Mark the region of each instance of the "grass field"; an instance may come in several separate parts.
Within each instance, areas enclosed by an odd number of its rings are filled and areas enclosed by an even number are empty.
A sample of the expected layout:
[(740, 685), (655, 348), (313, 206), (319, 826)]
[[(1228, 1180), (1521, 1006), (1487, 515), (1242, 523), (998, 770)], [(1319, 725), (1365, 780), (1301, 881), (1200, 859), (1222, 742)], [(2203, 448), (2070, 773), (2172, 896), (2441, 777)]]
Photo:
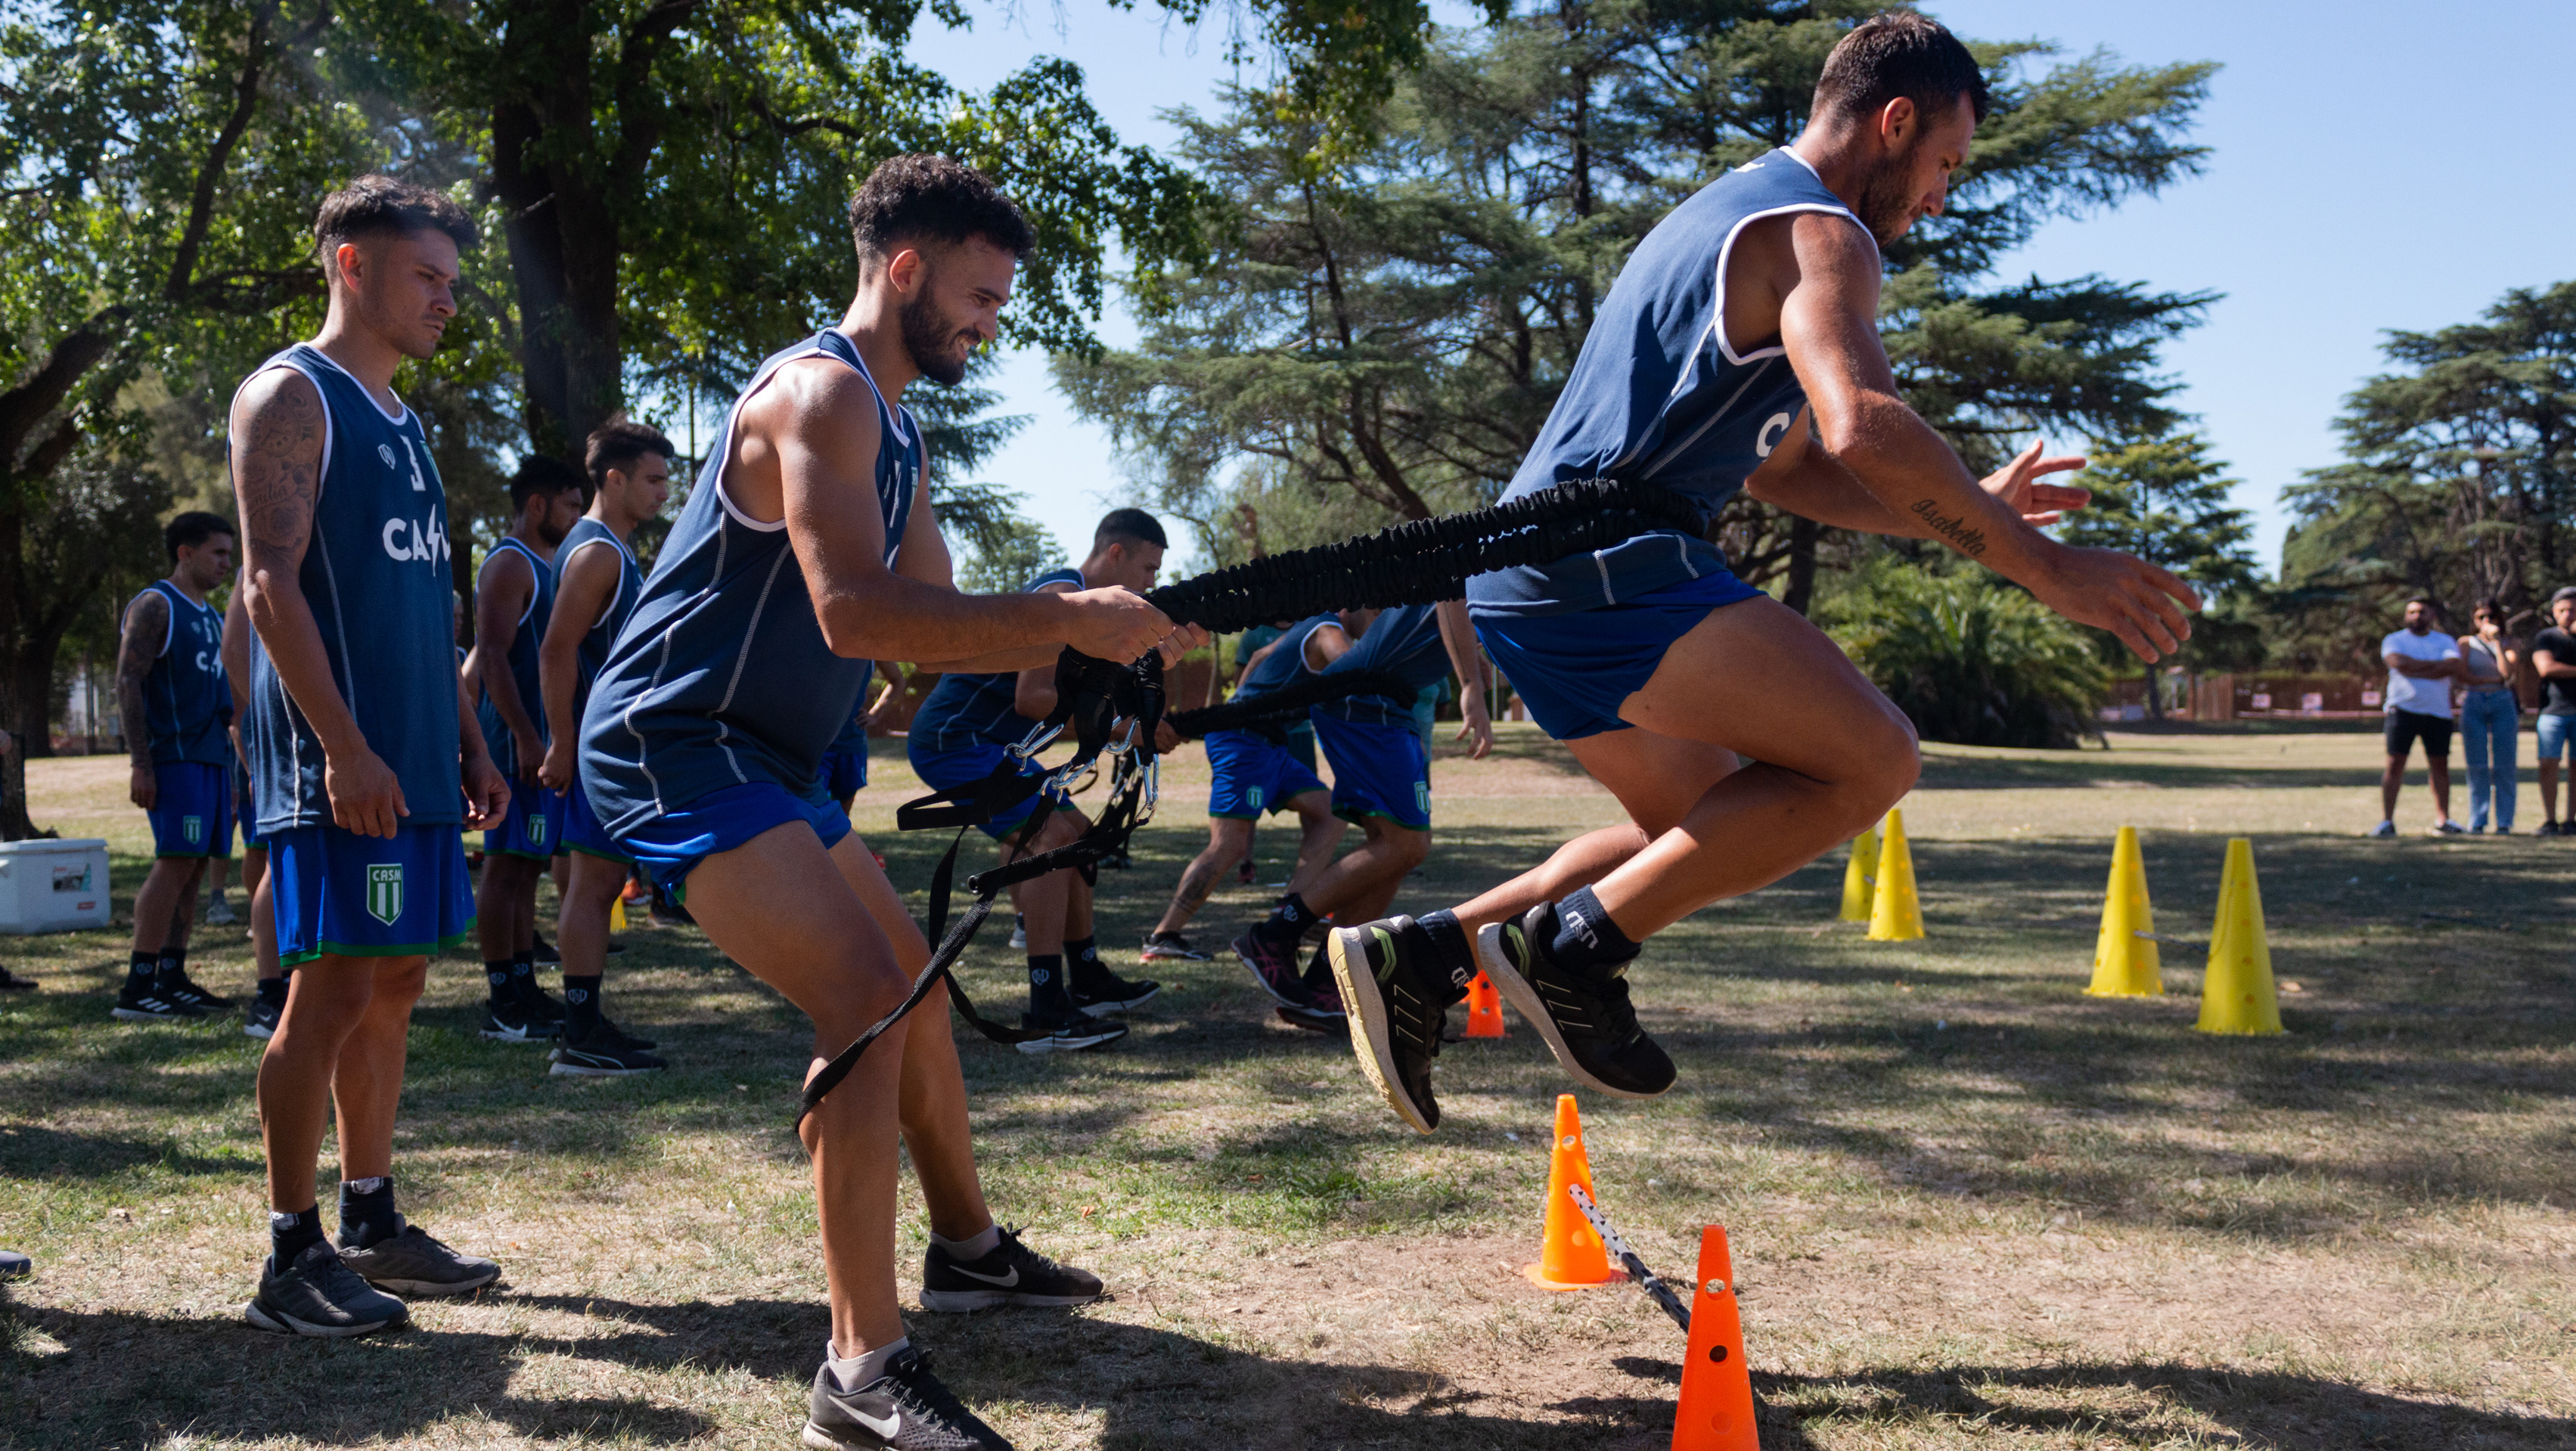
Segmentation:
[[(1660, 937), (1633, 974), (1648, 1025), (1681, 1065), (1680, 1086), (1652, 1103), (1583, 1103), (1601, 1199), (1650, 1263), (1686, 1278), (1701, 1223), (1733, 1234), (1766, 1448), (2563, 1448), (2576, 1443), (2575, 844), (2522, 838), (2374, 841), (2376, 735), (2251, 729), (2231, 734), (2115, 734), (2108, 754), (1934, 750), (1907, 812), (1930, 937), (1875, 946), (1836, 921), (1841, 855)], [(787, 1126), (807, 1034), (796, 1015), (687, 931), (637, 928), (611, 976), (612, 1011), (659, 1036), (676, 1070), (645, 1081), (549, 1080), (538, 1052), (476, 1037), (477, 966), (442, 962), (418, 1017), (397, 1163), (406, 1211), (455, 1245), (503, 1261), (504, 1284), (471, 1302), (418, 1305), (414, 1330), (364, 1343), (280, 1342), (238, 1322), (265, 1248), (249, 1042), (230, 1023), (193, 1029), (115, 1025), (105, 1015), (125, 946), (105, 932), (0, 947), (44, 992), (0, 1000), (0, 1243), (36, 1254), (39, 1274), (0, 1295), (0, 1447), (790, 1446), (826, 1327), (804, 1164)], [(964, 1046), (994, 1205), (1043, 1249), (1106, 1275), (1117, 1297), (1079, 1313), (912, 1317), (947, 1378), (1024, 1448), (1660, 1448), (1668, 1442), (1682, 1338), (1632, 1289), (1550, 1294), (1529, 1287), (1553, 1098), (1567, 1085), (1529, 1029), (1443, 1053), (1441, 1132), (1417, 1138), (1370, 1095), (1343, 1046), (1279, 1027), (1242, 969), (1227, 959), (1157, 971), (1169, 987), (1114, 1052), (1053, 1060)], [(2195, 1034), (2198, 959), (2169, 948), (2163, 1000), (2084, 997), (2112, 833), (2140, 827), (2162, 934), (2205, 938), (2227, 835), (2254, 837), (2288, 1034), (2253, 1040)], [(1422, 911), (1495, 881), (1616, 808), (1524, 726), (1490, 763), (1438, 766), (1439, 846), (1403, 904)], [(1203, 764), (1174, 757), (1162, 819), (1105, 885), (1102, 940), (1129, 952), (1201, 839)], [(120, 912), (146, 863), (117, 759), (39, 762), (29, 772), (39, 821), (115, 843)], [(912, 779), (882, 741), (860, 825), (912, 885), (945, 843), (888, 830)], [(1020, 975), (996, 928), (970, 954), (969, 987), (1008, 1004)], [(222, 991), (250, 977), (236, 929), (210, 932), (193, 972)], [(1249, 888), (1220, 896), (1200, 925), (1218, 943), (1261, 902)], [(1265, 875), (1284, 874), (1288, 834), (1263, 839)], [(2400, 819), (2428, 818), (2420, 783)]]

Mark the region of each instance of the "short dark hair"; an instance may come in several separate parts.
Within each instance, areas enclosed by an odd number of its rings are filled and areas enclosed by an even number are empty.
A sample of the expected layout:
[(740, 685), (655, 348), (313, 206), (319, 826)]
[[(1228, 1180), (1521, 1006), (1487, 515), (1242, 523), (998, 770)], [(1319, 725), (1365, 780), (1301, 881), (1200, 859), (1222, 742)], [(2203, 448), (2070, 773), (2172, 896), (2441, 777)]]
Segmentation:
[(581, 473), (559, 459), (546, 455), (532, 453), (522, 457), (509, 479), (507, 487), (513, 515), (522, 514), (528, 501), (538, 498), (554, 498), (566, 493), (582, 494), (585, 485)]
[(906, 153), (881, 162), (858, 189), (849, 206), (849, 218), (856, 250), (863, 260), (887, 258), (900, 249), (901, 242), (929, 240), (952, 246), (978, 236), (1024, 261), (1035, 249), (1036, 236), (1019, 205), (977, 170), (948, 156)]
[(1977, 122), (1985, 121), (1992, 103), (1984, 73), (1966, 47), (1942, 24), (1910, 9), (1881, 12), (1855, 27), (1833, 47), (1822, 70), (1812, 102), (1815, 117), (1842, 115), (1856, 118), (1872, 116), (1898, 96), (1910, 99), (1927, 122), (1961, 95), (1969, 98)]
[(678, 458), (677, 451), (666, 436), (649, 426), (619, 418), (590, 433), (586, 446), (585, 465), (593, 490), (603, 487), (609, 470), (621, 468), (648, 454), (657, 454), (669, 461)]
[(2553, 593), (2550, 599), (2552, 605), (2563, 600), (2576, 599), (2576, 585), (2562, 586)]
[(1095, 550), (1120, 542), (1147, 544), (1168, 549), (1168, 540), (1163, 525), (1151, 514), (1138, 508), (1121, 508), (1112, 511), (1101, 520), (1096, 530), (1093, 545)]
[(408, 235), (426, 231), (443, 232), (455, 242), (460, 252), (474, 248), (480, 233), (470, 215), (447, 194), (378, 174), (360, 175), (323, 199), (314, 228), (318, 251), (326, 261), (339, 245), (367, 236), (393, 233)]
[(164, 539), (170, 562), (177, 563), (180, 549), (198, 547), (217, 534), (238, 539), (238, 533), (233, 522), (219, 515), (203, 511), (186, 511), (175, 516), (164, 527)]

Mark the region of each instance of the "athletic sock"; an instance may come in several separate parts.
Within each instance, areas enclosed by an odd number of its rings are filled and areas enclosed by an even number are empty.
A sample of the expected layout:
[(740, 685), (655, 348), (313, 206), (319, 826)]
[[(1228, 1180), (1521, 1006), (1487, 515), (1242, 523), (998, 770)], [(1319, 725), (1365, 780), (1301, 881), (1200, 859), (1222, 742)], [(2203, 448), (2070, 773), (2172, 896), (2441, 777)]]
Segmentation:
[(271, 1210), (269, 1219), (272, 1241), (272, 1269), (282, 1270), (307, 1248), (325, 1240), (318, 1203), (302, 1211), (293, 1213)]
[(998, 1224), (992, 1224), (978, 1234), (962, 1240), (950, 1240), (932, 1231), (928, 1238), (954, 1259), (970, 1263), (982, 1259), (999, 1246), (1001, 1230)]
[(159, 983), (169, 983), (183, 976), (187, 953), (185, 948), (171, 949), (166, 947), (157, 956), (154, 972), (154, 980)]
[(1062, 956), (1030, 954), (1028, 958), (1029, 1010), (1035, 1016), (1061, 1018), (1071, 1015), (1072, 1006), (1064, 979)]
[(485, 960), (488, 989), (488, 1006), (494, 1009), (505, 1007), (512, 1001), (512, 980), (514, 960), (509, 958)]
[(1445, 909), (1415, 919), (1432, 942), (1445, 975), (1462, 970), (1471, 978), (1481, 969), (1475, 959), (1473, 945), (1453, 911)]
[(1302, 934), (1315, 919), (1315, 915), (1300, 893), (1290, 892), (1284, 894), (1278, 899), (1272, 914), (1261, 926), (1271, 937), (1292, 938)]
[(600, 993), (602, 974), (580, 975), (565, 974), (562, 978), (566, 1008), (565, 1037), (567, 1041), (578, 1041), (590, 1035), (601, 1023)]
[(893, 1360), (910, 1346), (908, 1336), (846, 1360), (838, 1354), (836, 1349), (827, 1339), (826, 1358), (833, 1380), (844, 1394), (855, 1392), (885, 1375)]
[(1096, 936), (1087, 936), (1079, 939), (1068, 938), (1063, 942), (1064, 956), (1071, 974), (1071, 984), (1076, 987), (1097, 982), (1106, 972), (1097, 957)]
[(131, 956), (127, 986), (128, 990), (139, 994), (152, 988), (158, 978), (158, 953), (134, 952)]
[(259, 979), (256, 985), (257, 1000), (266, 1005), (282, 1008), (286, 1000), (289, 982), (285, 976), (272, 979)]
[(513, 996), (522, 1001), (534, 1001), (541, 990), (536, 983), (533, 972), (533, 954), (515, 955), (509, 960), (510, 990)]
[(1622, 932), (1588, 886), (1567, 896), (1555, 905), (1556, 933), (1547, 945), (1549, 958), (1566, 969), (1596, 976), (1636, 958), (1642, 949)]
[(400, 1232), (401, 1220), (396, 1210), (393, 1186), (389, 1176), (376, 1176), (356, 1181), (342, 1181), (340, 1200), (340, 1240), (344, 1248), (365, 1249)]

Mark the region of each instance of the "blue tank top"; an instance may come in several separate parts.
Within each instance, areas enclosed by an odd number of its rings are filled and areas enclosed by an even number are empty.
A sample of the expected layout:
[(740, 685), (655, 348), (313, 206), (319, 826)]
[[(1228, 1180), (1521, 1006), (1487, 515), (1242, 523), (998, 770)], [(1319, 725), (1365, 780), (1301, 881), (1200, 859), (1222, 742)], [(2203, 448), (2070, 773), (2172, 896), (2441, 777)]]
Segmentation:
[(1422, 690), (1447, 678), (1451, 668), (1434, 605), (1415, 605), (1380, 611), (1360, 640), (1321, 673), (1324, 678), (1361, 672), (1385, 672), (1405, 682), (1402, 696), (1359, 695), (1315, 705), (1313, 712), (1352, 721), (1414, 726), (1416, 698)]
[[(528, 605), (519, 618), (511, 644), (502, 661), (485, 663), (487, 671), (496, 662), (504, 665), (517, 688), (522, 705), (534, 723), (540, 744), (550, 744), (550, 733), (544, 710), (539, 672), (539, 650), (552, 613), (556, 592), (553, 565), (518, 539), (505, 537), (485, 558), (485, 571), (506, 552), (518, 554), (532, 573), (534, 588)], [(515, 741), (487, 691), (478, 693), (477, 719), (496, 767), (506, 776), (515, 776), (522, 765), (517, 761)]]
[[(1795, 213), (1825, 213), (1858, 220), (1805, 162), (1781, 148), (1723, 175), (1664, 217), (1639, 244), (1619, 273), (1540, 436), (1502, 498), (1510, 501), (1565, 481), (1598, 477), (1657, 483), (1692, 500), (1711, 519), (1787, 431), (1807, 398), (1780, 345), (1737, 354), (1726, 337), (1721, 286), (1729, 252), (1744, 227), (1755, 220)], [(1665, 529), (1546, 565), (1499, 571), (1471, 579), (1466, 597), (1482, 613), (1535, 617), (1613, 604), (1727, 567), (1722, 552), (1704, 539)]]
[(577, 719), (585, 712), (593, 684), (611, 653), (616, 640), (640, 599), (643, 581), (641, 571), (627, 545), (607, 525), (586, 516), (578, 520), (556, 549), (554, 567), (558, 578), (580, 548), (603, 545), (614, 550), (620, 563), (619, 581), (597, 620), (584, 632), (576, 652), (579, 668), (574, 695), (574, 711)]
[(144, 682), (145, 719), (143, 726), (152, 761), (157, 764), (192, 762), (221, 765), (233, 759), (226, 728), (232, 713), (229, 681), (220, 659), (222, 616), (209, 606), (189, 599), (177, 586), (160, 579), (137, 595), (158, 594), (168, 607), (164, 637)]
[[(801, 798), (811, 789), (822, 754), (854, 713), (872, 663), (836, 655), (825, 641), (784, 521), (758, 523), (737, 512), (724, 490), (723, 470), (739, 409), (786, 363), (821, 355), (868, 375), (848, 337), (828, 329), (765, 360), (716, 433), (692, 493), (594, 683), (582, 723), (581, 780), (602, 823), (612, 834), (732, 786), (766, 780)], [(891, 407), (876, 395), (881, 441), (872, 482), (885, 534), (885, 564), (894, 566), (916, 496), (922, 464), (921, 432), (908, 410)]]
[(1242, 676), (1232, 697), (1236, 701), (1251, 700), (1285, 687), (1311, 675), (1304, 656), (1305, 647), (1315, 628), (1328, 624), (1340, 627), (1338, 616), (1325, 612), (1300, 621), (1275, 635), (1276, 645)]
[[(927, 749), (952, 750), (984, 743), (1010, 745), (1023, 740), (1035, 722), (1019, 714), (1015, 705), (1017, 673), (953, 674), (944, 676), (925, 699), (910, 728), (909, 739), (920, 741)], [(1070, 568), (1057, 568), (1038, 575), (1023, 588), (1030, 593), (1052, 584), (1070, 583), (1077, 591), (1086, 587), (1080, 571)]]
[[(299, 343), (261, 365), (295, 369), (321, 392), (326, 419), (319, 493), (298, 580), (338, 688), (369, 748), (395, 772), (408, 810), (403, 826), (453, 825), (463, 819), (452, 576), (444, 491), (419, 422), (407, 408), (389, 416), (359, 382), (319, 350)], [(245, 742), (261, 835), (330, 823), (322, 750), (304, 715), (287, 694), (262, 641), (253, 633)]]

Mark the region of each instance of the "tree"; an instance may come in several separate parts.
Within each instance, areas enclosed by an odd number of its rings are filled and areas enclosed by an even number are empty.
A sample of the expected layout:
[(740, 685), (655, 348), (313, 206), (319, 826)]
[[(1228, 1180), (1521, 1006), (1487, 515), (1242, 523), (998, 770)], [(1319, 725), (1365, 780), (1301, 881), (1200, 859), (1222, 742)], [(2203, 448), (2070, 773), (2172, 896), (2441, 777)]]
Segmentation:
[(2025, 592), (1981, 571), (1935, 573), (1904, 567), (1884, 556), (1838, 599), (1831, 615), (1832, 632), (1862, 671), (1907, 715), (1923, 738), (1959, 744), (2063, 748), (2075, 746), (2080, 735), (2097, 732), (2090, 716), (2109, 679), (2082, 628), (2060, 618)]
[(169, 569), (159, 527), (174, 497), (170, 482), (127, 450), (110, 445), (86, 447), (67, 462), (52, 479), (46, 508), (30, 516), (23, 536), (26, 567), (20, 578), (21, 597), (13, 602), (23, 632), (9, 664), (11, 689), (40, 727), (36, 734), (20, 736), (28, 756), (51, 755), (49, 728), (59, 654), (64, 638), (86, 618), (97, 616)]
[[(1239, 91), (1219, 121), (1183, 115), (1183, 156), (1222, 201), (1209, 260), (1165, 266), (1141, 295), (1149, 327), (1133, 351), (1057, 360), (1058, 379), (1083, 411), (1106, 423), (1177, 513), (1219, 514), (1230, 470), (1251, 459), (1269, 467), (1262, 486), (1354, 495), (1381, 516), (1408, 517), (1492, 496), (1508, 481), (1558, 393), (1624, 253), (1661, 215), (1718, 173), (1797, 136), (1824, 54), (1868, 5), (1729, 3), (1679, 6), (1572, 0), (1519, 11), (1491, 33), (1443, 33), (1421, 71), (1398, 85), (1373, 144), (1326, 158), (1314, 129)], [(1984, 287), (1992, 262), (2048, 218), (2112, 206), (2196, 171), (2203, 153), (2180, 140), (2206, 88), (2208, 65), (2124, 68), (2099, 55), (2022, 82), (2012, 68), (2042, 46), (1978, 46), (1998, 80), (1996, 109), (1944, 215), (1888, 251), (1887, 342), (1910, 399), (1978, 465), (1998, 461), (2006, 437), (2044, 426), (2107, 434), (2158, 433), (2177, 422), (2153, 366), (2160, 343), (2197, 320), (2210, 298), (2091, 278)], [(1822, 533), (1744, 500), (1720, 520), (1740, 571), (1758, 582), (1788, 575), (1790, 602), (1804, 607)]]
[[(2207, 439), (2197, 433), (2176, 432), (2095, 448), (2087, 469), (2073, 481), (2093, 490), (2091, 502), (2059, 528), (2060, 537), (2073, 544), (2120, 549), (2168, 569), (2192, 584), (2212, 608), (2194, 621), (2194, 634), (2175, 658), (2188, 671), (2249, 666), (2261, 661), (2261, 634), (2246, 610), (2259, 604), (2262, 576), (2247, 543), (2253, 533), (2249, 514), (2228, 502), (2237, 480), (2223, 477), (2227, 467), (2209, 456)], [(2110, 668), (2128, 670), (2132, 656), (2108, 631), (2094, 631), (2097, 648)], [(2164, 703), (2150, 673), (2146, 702), (2151, 715), (2161, 720)]]

